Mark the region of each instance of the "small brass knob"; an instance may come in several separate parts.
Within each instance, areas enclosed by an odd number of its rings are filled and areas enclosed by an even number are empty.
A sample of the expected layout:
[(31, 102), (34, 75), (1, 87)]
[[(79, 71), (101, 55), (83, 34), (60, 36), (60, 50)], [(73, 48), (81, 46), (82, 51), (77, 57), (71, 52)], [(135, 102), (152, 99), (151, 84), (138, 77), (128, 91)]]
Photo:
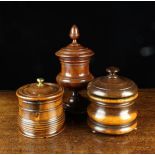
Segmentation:
[(105, 70), (109, 73), (108, 77), (111, 78), (117, 78), (119, 76), (115, 73), (119, 72), (119, 68), (117, 67), (111, 66), (109, 67)]
[(42, 78), (37, 78), (37, 83), (38, 81), (37, 85), (38, 87), (42, 87), (44, 84), (44, 79)]
[(77, 40), (79, 37), (80, 36), (78, 28), (76, 25), (74, 25), (71, 27), (70, 34), (71, 35), (69, 35), (72, 40), (73, 38), (73, 43), (77, 43)]

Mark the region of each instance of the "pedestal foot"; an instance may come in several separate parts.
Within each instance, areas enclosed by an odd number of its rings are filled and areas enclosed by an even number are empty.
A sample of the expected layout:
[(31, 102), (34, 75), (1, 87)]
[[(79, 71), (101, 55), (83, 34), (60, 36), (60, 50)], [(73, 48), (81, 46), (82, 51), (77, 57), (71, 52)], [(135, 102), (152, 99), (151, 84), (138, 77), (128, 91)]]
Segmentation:
[(64, 98), (65, 102), (64, 100), (65, 105), (64, 103), (64, 109), (69, 112), (75, 114), (85, 114), (86, 112), (87, 107), (88, 103), (87, 103), (88, 101), (79, 94), (77, 90), (70, 90), (70, 92), (68, 96), (66, 97), (68, 98)]

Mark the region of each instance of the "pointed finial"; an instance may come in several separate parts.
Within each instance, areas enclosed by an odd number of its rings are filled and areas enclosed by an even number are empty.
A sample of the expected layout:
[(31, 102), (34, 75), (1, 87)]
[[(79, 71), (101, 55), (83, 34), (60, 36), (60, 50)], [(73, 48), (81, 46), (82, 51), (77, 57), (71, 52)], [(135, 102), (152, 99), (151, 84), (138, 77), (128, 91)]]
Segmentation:
[(80, 36), (78, 28), (76, 25), (74, 25), (71, 27), (70, 34), (71, 35), (69, 35), (72, 40), (73, 38), (73, 43), (77, 43), (77, 40), (79, 37)]

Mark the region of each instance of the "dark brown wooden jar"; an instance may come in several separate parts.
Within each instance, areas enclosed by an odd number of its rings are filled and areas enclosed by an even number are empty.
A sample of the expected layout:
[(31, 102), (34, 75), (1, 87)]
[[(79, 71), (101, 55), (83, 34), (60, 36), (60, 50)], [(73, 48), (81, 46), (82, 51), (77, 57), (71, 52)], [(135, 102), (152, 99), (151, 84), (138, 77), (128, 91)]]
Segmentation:
[(94, 54), (92, 50), (89, 49), (84, 47), (78, 43), (77, 44), (77, 40), (79, 37), (79, 33), (78, 29), (76, 25), (73, 25), (70, 32), (70, 37), (73, 41), (68, 46), (61, 49), (57, 52), (56, 51), (56, 56), (58, 56), (61, 63), (61, 71), (58, 75), (56, 79), (59, 84), (65, 88), (64, 101), (66, 110), (73, 113), (81, 113), (86, 112), (87, 105), (85, 95), (80, 95), (85, 93), (78, 93), (81, 92), (86, 92), (87, 85), (93, 78), (92, 74), (89, 71), (89, 64), (91, 56)]
[(39, 83), (34, 83), (25, 85), (21, 87), (16, 91), (16, 95), (18, 96), (19, 104), (19, 113), (18, 120), (19, 128), (22, 134), (28, 137), (33, 138), (43, 138), (50, 137), (56, 135), (62, 131), (64, 127), (64, 125), (65, 117), (62, 103), (63, 89), (59, 85), (52, 83), (44, 83), (44, 81), (42, 78), (38, 78), (37, 81)]
[(120, 70), (118, 68), (114, 67), (110, 67), (105, 70), (109, 73), (107, 76), (99, 77), (94, 80), (88, 84), (87, 92), (91, 102), (87, 109), (88, 115), (88, 124), (94, 133), (99, 132), (107, 134), (123, 134), (127, 133), (131, 131), (137, 127), (137, 111), (135, 105), (135, 101), (138, 95), (138, 89), (135, 83), (132, 81), (124, 77), (120, 76), (119, 77), (116, 73)]

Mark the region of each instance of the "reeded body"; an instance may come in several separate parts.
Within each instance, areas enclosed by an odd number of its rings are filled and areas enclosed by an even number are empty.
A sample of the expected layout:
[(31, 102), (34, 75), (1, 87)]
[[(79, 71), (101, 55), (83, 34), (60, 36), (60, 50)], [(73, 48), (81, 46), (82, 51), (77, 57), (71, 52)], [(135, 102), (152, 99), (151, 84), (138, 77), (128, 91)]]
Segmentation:
[[(64, 100), (66, 110), (72, 113), (81, 113), (86, 112), (87, 104), (88, 102), (86, 98), (79, 93), (79, 91), (87, 90), (86, 89), (87, 85), (93, 78), (92, 74), (89, 71), (89, 64), (91, 56), (94, 54), (90, 49), (84, 47), (77, 43), (77, 40), (79, 36), (79, 32), (77, 26), (73, 25), (71, 29), (70, 34), (71, 39), (73, 39), (72, 43), (70, 44), (66, 47), (59, 50), (56, 54), (58, 56), (61, 63), (61, 72), (57, 75), (56, 79), (59, 84), (65, 88), (64, 98), (68, 100)], [(66, 96), (66, 94), (71, 94), (68, 96)], [(65, 93), (68, 92), (70, 93)]]
[(63, 130), (64, 126), (65, 117), (62, 103), (63, 89), (58, 87), (58, 85), (50, 83), (47, 83), (40, 87), (38, 87), (35, 83), (30, 85), (26, 85), (18, 89), (16, 93), (18, 97), (19, 103), (19, 111), (18, 122), (19, 128), (22, 134), (28, 137), (35, 138), (44, 138), (53, 136), (57, 134)]
[[(99, 132), (107, 134), (117, 134), (115, 135), (123, 134), (127, 133), (137, 128), (137, 110), (135, 105), (135, 101), (138, 95), (137, 88), (135, 84), (130, 80), (126, 78), (116, 76), (114, 72), (113, 74), (104, 77), (98, 78), (97, 77), (96, 81), (92, 81), (88, 86), (88, 95), (90, 99), (91, 102), (87, 109), (88, 115), (89, 116), (88, 120), (88, 124), (94, 133), (95, 132)], [(115, 68), (110, 68), (113, 73), (113, 69), (117, 70)]]

